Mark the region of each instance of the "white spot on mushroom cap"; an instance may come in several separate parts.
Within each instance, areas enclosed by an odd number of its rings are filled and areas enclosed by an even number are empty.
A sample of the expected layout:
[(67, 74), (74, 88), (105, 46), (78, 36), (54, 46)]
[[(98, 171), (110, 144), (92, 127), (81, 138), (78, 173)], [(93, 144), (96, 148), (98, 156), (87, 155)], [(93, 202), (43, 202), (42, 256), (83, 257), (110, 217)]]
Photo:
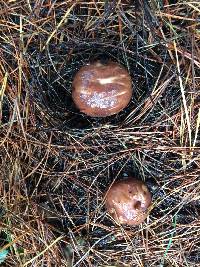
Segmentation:
[(115, 77), (103, 78), (98, 78), (97, 80), (101, 85), (110, 84), (108, 83), (112, 83), (117, 79), (116, 75)]
[(96, 108), (107, 109), (111, 108), (117, 103), (116, 90), (113, 90), (109, 92), (96, 92), (96, 91), (91, 94), (89, 98), (88, 97), (87, 95), (83, 94), (81, 94), (81, 98), (84, 100), (86, 100), (86, 104), (92, 108)]
[(98, 78), (97, 81), (102, 85), (114, 83), (123, 85), (125, 84), (121, 82), (121, 79), (125, 77), (125, 75), (120, 75), (118, 76), (114, 76), (106, 78)]

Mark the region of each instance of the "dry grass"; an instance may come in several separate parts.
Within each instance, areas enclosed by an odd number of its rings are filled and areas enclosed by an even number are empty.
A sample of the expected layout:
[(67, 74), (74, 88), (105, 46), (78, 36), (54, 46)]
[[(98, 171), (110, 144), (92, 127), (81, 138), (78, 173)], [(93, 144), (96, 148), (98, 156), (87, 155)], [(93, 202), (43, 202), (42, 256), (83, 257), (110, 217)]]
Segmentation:
[[(0, 181), (1, 208), (0, 213), (0, 254), (7, 249), (9, 253), (1, 266), (54, 266), (149, 267), (191, 267), (200, 266), (200, 143), (199, 135), (200, 115), (200, 1), (141, 1), (104, 1), (0, 0), (0, 164), (1, 168)], [(74, 73), (85, 63), (101, 57), (115, 60), (127, 67), (133, 79), (134, 96), (128, 108), (118, 115), (102, 119), (97, 119), (84, 116), (76, 110), (71, 100), (71, 84)], [(104, 192), (110, 183), (127, 175), (137, 176), (146, 182), (153, 195), (152, 209), (146, 222), (138, 227), (119, 226), (106, 214), (103, 203)]]

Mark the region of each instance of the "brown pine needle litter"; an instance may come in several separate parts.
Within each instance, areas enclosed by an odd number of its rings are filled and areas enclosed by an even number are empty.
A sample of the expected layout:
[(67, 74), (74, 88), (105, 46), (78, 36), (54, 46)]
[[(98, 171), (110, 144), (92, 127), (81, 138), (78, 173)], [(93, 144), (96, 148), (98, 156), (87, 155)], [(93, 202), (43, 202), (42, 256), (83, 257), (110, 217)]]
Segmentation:
[[(0, 197), (0, 266), (26, 267), (76, 267), (200, 267), (200, 86), (200, 1), (142, 0), (83, 1), (51, 0), (0, 0)], [(80, 113), (73, 104), (71, 97), (71, 85), (74, 76), (81, 66), (96, 59), (112, 60), (121, 64), (129, 71), (133, 82), (133, 97), (127, 108), (118, 114), (105, 118), (93, 118)], [(105, 212), (104, 201), (106, 189), (116, 180), (122, 179), (129, 176), (137, 177), (146, 182), (154, 198), (147, 220), (139, 226), (133, 227), (118, 224)]]

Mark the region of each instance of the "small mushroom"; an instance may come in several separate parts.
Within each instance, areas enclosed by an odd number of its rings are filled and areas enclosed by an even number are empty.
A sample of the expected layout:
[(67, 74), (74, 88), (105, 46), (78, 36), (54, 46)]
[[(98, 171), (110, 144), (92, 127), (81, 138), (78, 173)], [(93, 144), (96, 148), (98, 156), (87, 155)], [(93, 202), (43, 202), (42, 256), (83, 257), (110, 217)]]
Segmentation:
[(127, 179), (116, 182), (109, 188), (106, 194), (106, 200), (105, 205), (108, 212), (118, 223), (123, 224), (133, 225), (137, 225), (143, 222), (146, 218), (148, 214), (148, 209), (151, 204), (151, 195), (146, 185), (142, 181), (132, 178), (127, 178)]
[(105, 64), (101, 63), (100, 61), (96, 61), (96, 62), (83, 66), (77, 73), (74, 78), (72, 85), (72, 97), (75, 104), (78, 109), (82, 112), (90, 116), (97, 117), (104, 117), (109, 116), (115, 114), (119, 112), (127, 106), (132, 96), (132, 85), (131, 78), (128, 72), (124, 67), (117, 63), (111, 61)]

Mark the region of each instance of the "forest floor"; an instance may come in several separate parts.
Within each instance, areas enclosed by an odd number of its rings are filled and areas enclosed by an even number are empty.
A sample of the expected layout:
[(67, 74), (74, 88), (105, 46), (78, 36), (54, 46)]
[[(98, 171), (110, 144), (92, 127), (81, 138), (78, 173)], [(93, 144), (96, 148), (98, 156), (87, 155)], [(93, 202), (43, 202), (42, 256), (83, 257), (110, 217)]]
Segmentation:
[[(200, 116), (200, 1), (144, 0), (83, 1), (51, 0), (0, 0), (0, 195), (0, 266), (67, 267), (200, 267), (200, 140), (199, 136)], [(71, 86), (74, 75), (81, 66), (91, 61), (102, 58), (118, 62), (128, 69), (133, 81), (133, 97), (127, 108), (116, 115), (105, 118), (93, 118), (80, 113), (74, 105), (71, 96)], [(152, 194), (153, 202), (147, 220), (139, 226), (118, 225), (106, 212), (104, 205), (105, 191), (113, 181), (122, 179), (128, 175), (144, 180)]]

